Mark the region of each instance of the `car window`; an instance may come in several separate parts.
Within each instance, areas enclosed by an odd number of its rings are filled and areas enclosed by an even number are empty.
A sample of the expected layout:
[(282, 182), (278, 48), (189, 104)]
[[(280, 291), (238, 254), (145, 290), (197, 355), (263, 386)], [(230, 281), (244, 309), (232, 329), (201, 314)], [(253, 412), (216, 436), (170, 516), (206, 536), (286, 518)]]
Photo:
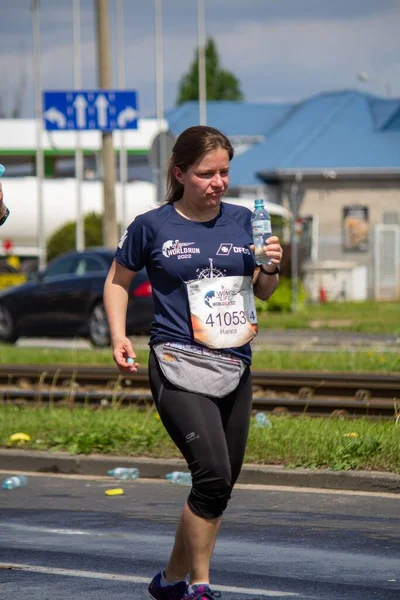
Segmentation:
[(43, 275), (43, 279), (46, 280), (53, 277), (63, 275), (67, 275), (72, 273), (76, 262), (76, 257), (71, 256), (60, 259), (49, 265)]
[(80, 259), (75, 272), (78, 275), (85, 275), (86, 273), (93, 272), (105, 271), (106, 270), (104, 265), (98, 258), (89, 256), (85, 256)]

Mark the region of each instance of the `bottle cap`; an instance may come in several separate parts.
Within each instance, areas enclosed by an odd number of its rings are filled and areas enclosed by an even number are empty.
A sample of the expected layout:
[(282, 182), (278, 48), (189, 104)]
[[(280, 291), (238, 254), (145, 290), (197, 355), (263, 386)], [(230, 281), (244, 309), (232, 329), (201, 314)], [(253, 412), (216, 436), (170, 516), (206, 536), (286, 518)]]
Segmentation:
[(263, 207), (264, 205), (264, 200), (262, 199), (256, 199), (254, 202), (255, 208)]

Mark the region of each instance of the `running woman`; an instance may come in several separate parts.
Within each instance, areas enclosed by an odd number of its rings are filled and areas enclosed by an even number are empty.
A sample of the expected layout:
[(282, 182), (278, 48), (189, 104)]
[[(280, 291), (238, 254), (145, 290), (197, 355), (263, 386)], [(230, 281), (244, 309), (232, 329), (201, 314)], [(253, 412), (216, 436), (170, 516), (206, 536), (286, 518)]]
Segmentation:
[(110, 329), (114, 360), (122, 373), (134, 373), (138, 368), (134, 349), (126, 334), (125, 325), (129, 286), (138, 271), (145, 266), (153, 289), (154, 319), (150, 340), (149, 375), (152, 394), (163, 425), (186, 460), (192, 476), (192, 488), (184, 505), (171, 554), (165, 568), (155, 575), (148, 588), (152, 600), (210, 600), (221, 595), (212, 588), (210, 581), (210, 564), (221, 521), (242, 466), (248, 434), (252, 404), (251, 359), (250, 343), (258, 332), (254, 296), (266, 301), (277, 288), (282, 251), (278, 238), (272, 235), (264, 248), (270, 264), (256, 268), (253, 251), (250, 212), (247, 208), (222, 202), (229, 185), (229, 170), (234, 151), (227, 137), (213, 127), (195, 126), (181, 133), (174, 146), (168, 170), (166, 202), (160, 207), (137, 217), (122, 236), (105, 284), (104, 299)]

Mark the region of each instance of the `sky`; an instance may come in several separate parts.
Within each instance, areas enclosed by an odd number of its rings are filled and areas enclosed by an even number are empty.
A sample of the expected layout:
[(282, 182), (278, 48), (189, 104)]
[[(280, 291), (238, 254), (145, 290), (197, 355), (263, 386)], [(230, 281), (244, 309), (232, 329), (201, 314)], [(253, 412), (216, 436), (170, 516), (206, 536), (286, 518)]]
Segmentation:
[[(206, 35), (215, 39), (222, 67), (231, 71), (239, 79), (246, 102), (293, 102), (325, 91), (347, 89), (356, 89), (382, 96), (389, 92), (392, 96), (400, 97), (400, 0), (204, 0)], [(26, 78), (21, 117), (34, 117), (34, 92), (32, 46), (31, 0), (0, 0), (0, 97), (4, 110), (9, 113), (14, 104), (19, 82)], [(141, 116), (153, 116), (156, 109), (154, 14), (154, 0), (124, 0), (124, 20), (126, 88), (137, 90)], [(43, 90), (67, 90), (73, 87), (72, 0), (40, 0), (41, 42), (41, 86)], [(197, 46), (197, 0), (163, 0), (163, 30), (164, 106), (166, 111), (175, 105), (180, 78), (187, 72)], [(95, 0), (80, 0), (81, 12), (82, 63), (81, 70), (83, 89), (98, 89), (96, 55)], [(109, 0), (109, 20), (112, 50), (113, 88), (117, 86), (117, 52), (115, 7), (117, 0)], [(361, 83), (356, 76), (361, 72), (368, 74), (369, 80)]]

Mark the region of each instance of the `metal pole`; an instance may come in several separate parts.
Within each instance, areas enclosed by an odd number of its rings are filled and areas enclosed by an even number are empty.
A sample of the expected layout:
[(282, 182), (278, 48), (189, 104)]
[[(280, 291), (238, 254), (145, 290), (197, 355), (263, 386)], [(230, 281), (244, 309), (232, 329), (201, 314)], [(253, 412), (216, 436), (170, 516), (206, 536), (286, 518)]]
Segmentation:
[[(115, 167), (113, 145), (112, 132), (102, 132), (102, 155), (104, 179), (103, 184), (103, 245), (110, 247), (116, 247), (118, 242), (118, 230), (116, 216), (115, 191)], [(111, 76), (111, 70), (108, 8), (108, 0), (96, 0), (97, 15), (97, 35), (98, 53), (99, 79), (100, 87), (104, 89), (110, 89), (112, 85)]]
[(296, 224), (299, 212), (299, 204), (301, 196), (300, 183), (302, 179), (302, 173), (296, 173), (295, 181), (290, 188), (289, 197), (292, 216), (290, 225), (291, 245), (291, 272), (292, 294), (292, 312), (296, 313), (298, 309), (298, 242), (296, 228)]
[[(125, 76), (125, 53), (124, 30), (124, 0), (117, 0), (116, 7), (117, 35), (117, 85), (118, 89), (125, 89), (126, 85)], [(125, 130), (120, 130), (119, 170), (121, 190), (121, 212), (120, 233), (123, 234), (127, 225), (126, 186), (128, 178), (128, 167), (127, 154), (125, 141)]]
[(206, 63), (205, 48), (206, 44), (205, 35), (205, 23), (204, 0), (198, 0), (198, 55), (199, 77), (199, 125), (207, 125), (206, 86)]
[[(163, 84), (163, 38), (162, 15), (162, 0), (155, 0), (155, 50), (156, 72), (156, 112), (160, 134), (164, 129), (164, 107)], [(165, 195), (165, 178), (167, 166), (167, 142), (165, 136), (161, 136), (158, 146), (160, 155), (158, 163), (160, 167), (156, 169), (156, 194), (157, 202), (161, 204)]]
[(33, 54), (33, 64), (35, 95), (36, 136), (36, 166), (37, 188), (37, 240), (39, 255), (39, 270), (45, 269), (47, 259), (44, 218), (43, 193), (44, 163), (44, 158), (42, 146), (42, 115), (43, 111), (42, 104), (41, 76), (40, 53), (40, 25), (39, 0), (33, 0), (32, 5)]
[[(75, 164), (76, 196), (76, 251), (83, 251), (85, 246), (84, 227), (84, 221), (82, 207), (82, 192), (81, 185), (83, 178), (83, 155), (81, 147), (81, 133), (78, 129), (76, 133)], [(73, 0), (73, 36), (74, 58), (74, 89), (79, 91), (82, 87), (81, 68), (81, 40), (80, 17), (80, 0)]]

